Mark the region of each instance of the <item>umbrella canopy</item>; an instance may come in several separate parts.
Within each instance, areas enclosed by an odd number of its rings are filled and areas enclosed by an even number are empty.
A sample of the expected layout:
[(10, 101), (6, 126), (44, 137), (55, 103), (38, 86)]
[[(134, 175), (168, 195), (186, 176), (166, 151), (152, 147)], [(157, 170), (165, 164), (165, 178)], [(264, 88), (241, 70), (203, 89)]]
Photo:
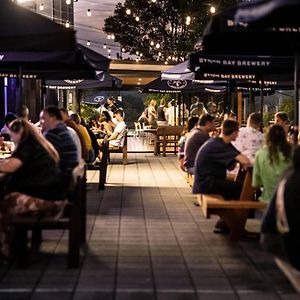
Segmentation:
[(47, 80), (46, 83), (46, 87), (52, 89), (81, 89), (100, 88), (113, 88), (117, 87), (120, 88), (122, 84), (122, 80), (118, 78), (111, 75), (107, 74), (103, 80), (51, 80)]
[(203, 91), (219, 93), (227, 91), (226, 90), (226, 88), (222, 86), (211, 84), (195, 84), (190, 80), (162, 80), (161, 77), (160, 77), (144, 86), (143, 91), (143, 93), (169, 93), (176, 94), (192, 92)]
[(59, 51), (63, 52), (74, 51), (76, 38), (74, 30), (65, 28), (65, 27), (58, 24), (41, 15), (37, 14), (14, 3), (10, 0), (1, 0), (0, 21), (0, 56), (2, 51), (8, 52), (11, 51), (27, 51), (44, 52)]
[(170, 68), (165, 71), (162, 72), (161, 77), (162, 80), (193, 80), (194, 78), (194, 74), (188, 67), (188, 61), (184, 61), (186, 62), (181, 63)]

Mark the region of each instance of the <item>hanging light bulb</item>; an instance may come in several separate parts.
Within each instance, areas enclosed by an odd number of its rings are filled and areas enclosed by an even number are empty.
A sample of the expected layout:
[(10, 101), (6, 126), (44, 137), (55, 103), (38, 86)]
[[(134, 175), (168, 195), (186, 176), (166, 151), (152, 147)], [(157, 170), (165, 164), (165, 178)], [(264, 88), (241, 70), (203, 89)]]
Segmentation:
[(107, 45), (105, 44), (103, 44), (103, 48), (106, 49), (107, 47)]
[(156, 0), (151, 0), (152, 3), (156, 3)]
[(168, 61), (165, 61), (165, 65), (168, 65)]
[(113, 33), (111, 36), (112, 41), (113, 40), (115, 40), (115, 35)]
[(143, 53), (140, 53), (140, 57), (143, 57)]
[(129, 15), (131, 14), (131, 9), (127, 8), (129, 9), (126, 9), (126, 14)]
[(136, 62), (139, 62), (139, 58), (136, 58)]
[(158, 42), (156, 45), (157, 50), (158, 49), (160, 48), (160, 44)]
[(123, 53), (127, 51), (126, 50), (123, 46), (122, 51)]
[(87, 13), (86, 11), (87, 15), (88, 16), (90, 17), (92, 14), (90, 9), (87, 9)]
[(111, 48), (108, 48), (108, 53), (111, 53)]
[(168, 60), (171, 60), (171, 56), (168, 56)]
[(65, 24), (65, 27), (68, 28), (70, 27), (70, 22), (68, 20)]
[(138, 16), (136, 16), (135, 19), (138, 23), (140, 21), (140, 17)]
[(190, 25), (191, 21), (191, 17), (189, 16), (187, 16), (186, 19), (186, 25)]
[(66, 4), (69, 5), (71, 4), (71, 0), (66, 0)]
[(108, 54), (108, 58), (111, 58), (111, 54)]
[(163, 55), (162, 54), (160, 51), (158, 54), (159, 57)]
[(154, 46), (154, 41), (151, 41), (150, 44), (152, 46)]
[(87, 46), (90, 46), (91, 44), (90, 40), (87, 41)]
[(39, 10), (42, 11), (44, 10), (44, 4), (42, 2), (39, 6)]
[(136, 55), (139, 55), (139, 51), (136, 51)]
[(210, 12), (211, 14), (215, 14), (216, 12), (216, 7), (215, 6), (211, 6), (210, 8)]

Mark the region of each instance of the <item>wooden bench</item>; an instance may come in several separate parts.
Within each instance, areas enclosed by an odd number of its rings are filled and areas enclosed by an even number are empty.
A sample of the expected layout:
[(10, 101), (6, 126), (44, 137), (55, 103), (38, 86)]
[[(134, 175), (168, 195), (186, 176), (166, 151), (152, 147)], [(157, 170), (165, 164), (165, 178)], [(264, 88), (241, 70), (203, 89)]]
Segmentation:
[(254, 209), (264, 209), (268, 205), (264, 202), (258, 201), (253, 201), (254, 197), (255, 189), (251, 186), (252, 178), (252, 170), (249, 169), (246, 173), (241, 194), (239, 200), (225, 200), (221, 195), (213, 194), (202, 194), (198, 197), (198, 201), (200, 202), (203, 213), (206, 218), (210, 218), (211, 215), (218, 215), (225, 223), (229, 227), (230, 231), (229, 239), (233, 241), (239, 240), (243, 235), (245, 231), (245, 225), (249, 214), (249, 210)]
[(178, 142), (183, 131), (183, 126), (165, 126), (161, 127), (158, 127), (155, 135), (154, 146), (154, 154), (156, 155), (160, 154), (160, 149), (162, 146), (162, 150), (163, 156), (166, 156), (166, 148), (169, 146), (174, 147), (174, 155), (175, 153), (176, 155), (177, 151)]
[[(128, 161), (127, 156), (127, 130), (124, 135), (124, 143), (122, 147), (114, 147), (110, 145), (109, 146), (109, 153), (123, 153), (123, 165), (127, 165)], [(108, 156), (108, 161), (110, 161), (110, 156)]]
[(291, 283), (297, 292), (300, 294), (300, 271), (296, 270), (291, 264), (284, 260), (280, 258), (275, 258), (275, 261), (280, 270), (281, 270)]
[(78, 268), (80, 259), (80, 245), (86, 241), (86, 190), (85, 165), (82, 161), (73, 171), (74, 188), (70, 191), (68, 199), (70, 203), (68, 213), (68, 217), (63, 216), (57, 220), (54, 216), (49, 216), (40, 214), (34, 215), (20, 215), (16, 216), (11, 220), (10, 225), (14, 226), (14, 240), (13, 245), (14, 253), (17, 259), (19, 267), (24, 268), (28, 267), (28, 249), (27, 245), (28, 241), (27, 236), (28, 231), (32, 230), (33, 234), (32, 239), (32, 244), (41, 242), (41, 234), (42, 230), (60, 230), (64, 229), (68, 230), (69, 235), (68, 248), (68, 268)]

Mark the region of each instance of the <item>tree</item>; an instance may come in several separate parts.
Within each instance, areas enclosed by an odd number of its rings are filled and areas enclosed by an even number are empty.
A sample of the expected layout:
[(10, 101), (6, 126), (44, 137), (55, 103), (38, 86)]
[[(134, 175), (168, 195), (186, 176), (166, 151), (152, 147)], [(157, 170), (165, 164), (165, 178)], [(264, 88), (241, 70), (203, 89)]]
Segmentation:
[[(116, 6), (113, 16), (106, 18), (103, 30), (107, 33), (115, 35), (115, 41), (120, 43), (124, 51), (138, 56), (142, 59), (151, 60), (170, 60), (183, 61), (188, 52), (192, 51), (195, 43), (197, 39), (201, 34), (211, 15), (210, 10), (212, 4), (199, 0), (125, 0), (124, 4), (120, 3)], [(224, 0), (216, 2), (215, 6), (217, 10), (221, 10), (231, 5), (236, 4), (239, 0)]]

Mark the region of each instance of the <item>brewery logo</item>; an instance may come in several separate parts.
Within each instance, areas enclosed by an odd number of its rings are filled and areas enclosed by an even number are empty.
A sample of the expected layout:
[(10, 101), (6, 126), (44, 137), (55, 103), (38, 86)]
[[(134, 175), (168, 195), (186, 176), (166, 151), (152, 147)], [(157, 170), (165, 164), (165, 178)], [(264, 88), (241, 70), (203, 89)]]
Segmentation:
[(169, 87), (176, 89), (182, 89), (186, 87), (187, 85), (187, 81), (185, 80), (168, 80), (167, 83)]
[(100, 103), (105, 100), (105, 97), (103, 96), (97, 96), (94, 98), (94, 102), (99, 103)]
[(66, 83), (71, 84), (78, 84), (84, 81), (85, 80), (64, 80)]

